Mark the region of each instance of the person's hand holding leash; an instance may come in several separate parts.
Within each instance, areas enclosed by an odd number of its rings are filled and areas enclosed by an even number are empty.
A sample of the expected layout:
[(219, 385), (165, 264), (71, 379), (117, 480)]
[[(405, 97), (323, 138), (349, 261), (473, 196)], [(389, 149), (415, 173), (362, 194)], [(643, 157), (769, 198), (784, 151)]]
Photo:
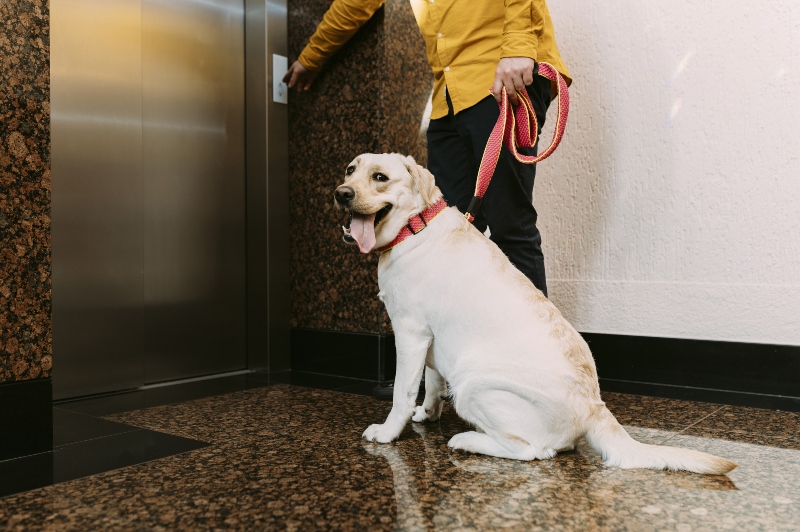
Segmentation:
[(288, 84), (289, 89), (297, 85), (298, 93), (309, 89), (318, 72), (309, 70), (302, 65), (299, 61), (295, 61), (290, 67), (281, 81)]
[(533, 82), (533, 70), (536, 64), (533, 59), (526, 57), (511, 57), (500, 59), (496, 71), (494, 83), (491, 91), (498, 103), (501, 101), (501, 89), (505, 87), (512, 105), (516, 106), (519, 105), (519, 99), (516, 92), (526, 90), (526, 86)]

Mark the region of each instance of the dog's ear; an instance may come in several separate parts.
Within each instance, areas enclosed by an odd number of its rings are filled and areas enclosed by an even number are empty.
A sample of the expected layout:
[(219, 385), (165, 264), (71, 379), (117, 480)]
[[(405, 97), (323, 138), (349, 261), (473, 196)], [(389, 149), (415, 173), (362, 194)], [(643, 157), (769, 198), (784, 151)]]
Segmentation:
[(438, 200), (438, 190), (435, 184), (434, 176), (425, 168), (418, 164), (411, 156), (407, 156), (404, 161), (404, 165), (411, 176), (416, 187), (424, 201), (425, 205), (431, 205)]

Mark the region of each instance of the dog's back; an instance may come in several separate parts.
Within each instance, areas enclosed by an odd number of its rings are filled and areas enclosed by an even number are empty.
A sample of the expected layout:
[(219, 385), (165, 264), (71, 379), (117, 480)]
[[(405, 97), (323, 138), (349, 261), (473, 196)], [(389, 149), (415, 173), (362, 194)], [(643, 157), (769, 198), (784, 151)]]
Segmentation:
[(422, 315), (435, 337), (437, 363), (448, 376), (451, 387), (461, 374), (487, 371), (496, 375), (500, 373), (523, 380), (534, 389), (560, 377), (572, 380), (572, 388), (579, 383), (585, 396), (600, 400), (595, 366), (587, 345), (551, 302), (513, 265), (494, 243), (476, 230), (453, 207), (438, 217), (416, 247), (381, 264), (379, 271), (379, 281), (387, 308), (393, 319), (409, 314)]

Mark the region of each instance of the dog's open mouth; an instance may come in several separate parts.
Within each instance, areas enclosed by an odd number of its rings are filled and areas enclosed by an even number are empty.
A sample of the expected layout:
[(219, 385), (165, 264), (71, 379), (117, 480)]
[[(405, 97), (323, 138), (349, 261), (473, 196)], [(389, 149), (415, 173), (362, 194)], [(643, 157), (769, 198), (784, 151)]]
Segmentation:
[(375, 245), (376, 240), (375, 235), (375, 227), (382, 221), (392, 208), (392, 204), (388, 204), (374, 213), (368, 214), (363, 214), (351, 211), (351, 219), (349, 223), (349, 227), (343, 227), (344, 233), (344, 239), (347, 243), (355, 241), (358, 245), (361, 253), (369, 253)]
[(375, 213), (375, 218), (373, 227), (375, 227), (382, 221), (392, 208), (392, 204), (388, 204)]

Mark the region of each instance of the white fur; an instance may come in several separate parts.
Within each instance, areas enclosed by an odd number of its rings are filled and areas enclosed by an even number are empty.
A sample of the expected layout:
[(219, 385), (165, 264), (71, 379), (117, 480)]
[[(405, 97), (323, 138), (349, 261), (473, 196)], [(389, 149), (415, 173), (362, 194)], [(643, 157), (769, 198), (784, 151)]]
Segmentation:
[[(370, 426), (363, 435), (367, 440), (385, 443), (397, 438), (409, 420), (426, 421), (439, 419), (447, 382), (457, 413), (480, 430), (454, 435), (448, 446), (464, 451), (520, 460), (552, 458), (560, 450), (571, 450), (582, 436), (603, 455), (606, 464), (626, 468), (678, 469), (721, 475), (736, 467), (732, 462), (692, 450), (641, 444), (630, 437), (601, 401), (594, 360), (585, 341), (533, 284), (513, 266), (495, 244), (474, 228), (455, 208), (448, 208), (428, 224), (427, 228), (381, 255), (378, 271), (380, 294), (391, 318), (397, 345), (397, 366), (392, 410), (384, 423)], [(356, 205), (368, 205), (371, 213), (388, 203), (394, 205), (388, 216), (375, 228), (378, 247), (391, 241), (409, 217), (441, 197), (430, 173), (398, 154), (365, 154), (353, 161), (358, 167), (345, 183), (357, 190)], [(426, 367), (426, 398), (421, 408), (415, 402), (422, 371)], [(369, 177), (376, 167), (391, 179), (387, 183), (373, 184)]]

